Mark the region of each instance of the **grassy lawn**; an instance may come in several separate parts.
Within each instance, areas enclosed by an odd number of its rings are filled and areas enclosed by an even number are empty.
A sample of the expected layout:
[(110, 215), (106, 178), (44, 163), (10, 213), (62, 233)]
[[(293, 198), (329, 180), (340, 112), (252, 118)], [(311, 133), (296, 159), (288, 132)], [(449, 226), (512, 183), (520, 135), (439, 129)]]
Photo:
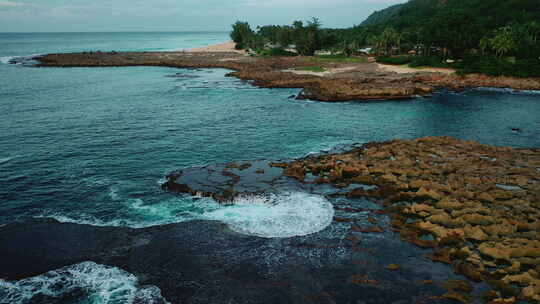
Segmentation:
[(307, 66), (305, 67), (298, 67), (297, 70), (305, 71), (316, 72), (325, 72), (326, 70), (326, 69), (320, 66)]
[(319, 56), (314, 56), (309, 59), (310, 61), (324, 63), (362, 63), (366, 62), (366, 58), (362, 57), (348, 57), (341, 55), (317, 55)]

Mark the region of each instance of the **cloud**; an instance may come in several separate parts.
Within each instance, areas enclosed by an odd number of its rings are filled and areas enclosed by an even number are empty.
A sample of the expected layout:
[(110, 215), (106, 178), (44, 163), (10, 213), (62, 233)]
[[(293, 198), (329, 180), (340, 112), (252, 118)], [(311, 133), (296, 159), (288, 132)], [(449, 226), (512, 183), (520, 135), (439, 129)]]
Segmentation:
[(0, 0), (0, 11), (2, 15), (7, 14), (13, 14), (11, 15), (16, 16), (22, 13), (27, 13), (34, 10), (39, 6), (31, 3), (22, 2), (10, 1), (6, 1)]
[(12, 7), (23, 6), (26, 4), (22, 3), (15, 2), (9, 1), (0, 1), (0, 7)]
[(77, 0), (0, 0), (0, 27), (2, 31), (117, 31), (128, 30), (132, 31), (145, 30), (227, 30), (235, 20), (245, 20), (253, 25), (276, 24), (289, 24), (295, 20), (307, 20), (313, 16), (320, 18), (325, 27), (347, 27), (361, 22), (372, 12), (394, 4), (406, 2), (408, 0), (226, 0), (152, 0), (95, 0), (91, 1)]
[(20, 2), (10, 1), (0, 1), (0, 9), (3, 8), (11, 8), (24, 7), (35, 6), (32, 4)]
[(387, 5), (401, 3), (405, 2), (407, 0), (331, 0), (333, 1), (325, 0), (242, 0), (240, 3), (241, 5), (251, 7), (261, 7), (298, 6), (302, 6), (306, 8), (323, 7), (334, 7), (337, 5), (345, 5), (378, 4), (382, 4)]

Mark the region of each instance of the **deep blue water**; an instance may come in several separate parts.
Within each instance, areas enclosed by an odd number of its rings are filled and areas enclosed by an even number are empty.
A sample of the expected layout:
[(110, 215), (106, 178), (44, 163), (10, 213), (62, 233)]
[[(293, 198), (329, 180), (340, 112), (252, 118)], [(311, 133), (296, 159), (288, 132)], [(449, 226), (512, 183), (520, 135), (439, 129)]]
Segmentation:
[[(224, 77), (226, 70), (186, 70), (158, 67), (98, 68), (41, 68), (6, 64), (10, 58), (44, 53), (95, 50), (139, 51), (183, 49), (227, 41), (227, 33), (86, 33), (82, 34), (0, 34), (0, 185), (0, 224), (37, 217), (52, 217), (63, 221), (105, 226), (128, 226), (137, 228), (196, 219), (241, 220), (245, 217), (263, 221), (281, 212), (249, 203), (225, 207), (209, 200), (196, 200), (162, 192), (160, 182), (168, 172), (184, 167), (241, 160), (291, 158), (355, 143), (444, 135), (495, 145), (519, 147), (540, 147), (540, 97), (539, 93), (492, 90), (471, 90), (460, 94), (441, 92), (431, 97), (402, 101), (324, 103), (287, 99), (296, 89), (260, 89), (240, 80)], [(74, 267), (84, 275), (72, 279), (85, 286), (96, 271), (98, 280), (113, 279), (132, 287), (135, 279), (128, 274), (90, 264), (83, 264)], [(285, 198), (300, 206), (309, 218), (332, 218), (326, 201), (296, 194)], [(291, 211), (290, 201), (283, 209), (288, 215)], [(7, 285), (0, 280), (0, 290)]]

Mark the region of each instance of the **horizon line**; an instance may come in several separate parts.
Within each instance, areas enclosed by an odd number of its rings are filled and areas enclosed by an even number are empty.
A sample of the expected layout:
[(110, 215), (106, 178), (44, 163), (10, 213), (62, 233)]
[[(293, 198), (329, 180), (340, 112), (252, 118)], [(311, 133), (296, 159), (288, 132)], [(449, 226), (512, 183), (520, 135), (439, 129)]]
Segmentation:
[(50, 34), (55, 33), (53, 34), (70, 33), (206, 33), (231, 32), (228, 30), (185, 30), (181, 31), (159, 30), (154, 30), (150, 31), (144, 30), (139, 31), (14, 31), (0, 32), (0, 34)]

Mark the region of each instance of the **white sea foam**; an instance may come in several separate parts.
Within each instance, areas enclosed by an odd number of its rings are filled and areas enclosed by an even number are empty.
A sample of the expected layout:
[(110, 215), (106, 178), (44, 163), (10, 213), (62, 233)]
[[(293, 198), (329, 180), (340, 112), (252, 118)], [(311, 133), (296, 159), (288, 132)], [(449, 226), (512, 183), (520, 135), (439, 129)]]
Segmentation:
[(332, 204), (322, 196), (298, 192), (294, 193), (240, 197), (236, 199), (231, 206), (207, 213), (203, 216), (209, 219), (221, 221), (225, 223), (233, 230), (243, 234), (254, 235), (267, 238), (283, 238), (313, 234), (322, 230), (332, 223), (334, 212)]
[(179, 198), (169, 200), (154, 204), (148, 204), (140, 199), (130, 199), (124, 202), (125, 210), (125, 216), (106, 219), (99, 218), (93, 215), (79, 212), (75, 214), (70, 214), (55, 212), (46, 212), (42, 215), (34, 218), (51, 218), (63, 223), (69, 223), (102, 227), (127, 227), (137, 229), (184, 222), (199, 219), (203, 219), (202, 214), (224, 207), (211, 199), (205, 198), (196, 202), (190, 199), (186, 200)]
[(498, 92), (502, 93), (517, 94), (540, 94), (540, 90), (520, 90), (509, 88), (502, 88), (484, 87), (480, 87), (475, 90), (483, 91)]
[(35, 216), (35, 218), (47, 218), (56, 220), (62, 223), (70, 223), (84, 225), (88, 225), (100, 227), (121, 227), (140, 228), (144, 228), (156, 225), (160, 225), (157, 223), (149, 223), (143, 222), (143, 223), (127, 219), (114, 219), (106, 220), (100, 219), (92, 215), (84, 214), (80, 214), (76, 216), (67, 215), (59, 214), (47, 214), (40, 216)]
[(38, 56), (44, 55), (42, 54), (31, 54), (33, 55), (15, 56), (8, 56), (0, 57), (0, 63), (5, 64), (10, 64), (10, 61), (17, 59), (29, 60)]
[(169, 180), (166, 178), (162, 178), (158, 180), (157, 183), (160, 187), (161, 186), (167, 182)]
[(120, 198), (118, 194), (118, 188), (115, 186), (111, 186), (108, 193), (109, 197), (114, 201), (118, 201)]
[(161, 295), (161, 291), (156, 286), (139, 286), (137, 277), (121, 269), (97, 264), (93, 262), (85, 262), (48, 272), (42, 275), (13, 282), (0, 280), (0, 302), (14, 304), (31, 302), (34, 297), (57, 299), (81, 290), (88, 301), (84, 303), (108, 304), (133, 303), (168, 303)]
[(3, 56), (5, 57), (0, 57), (0, 63), (5, 64), (9, 64), (10, 61), (18, 57), (12, 56)]
[(220, 221), (228, 225), (232, 230), (242, 234), (253, 235), (268, 238), (282, 238), (308, 235), (322, 230), (332, 223), (334, 212), (333, 205), (322, 196), (298, 192), (294, 193), (275, 194), (239, 197), (229, 205), (222, 205), (209, 198), (202, 198), (185, 200), (175, 199), (166, 201), (156, 204), (146, 204), (142, 199), (133, 199), (126, 202), (128, 209), (126, 214), (123, 218), (101, 219), (92, 215), (79, 213), (72, 215), (53, 213), (45, 214), (39, 218), (52, 218), (60, 222), (90, 225), (104, 227), (128, 227), (137, 229), (183, 222), (194, 220), (213, 220)]

